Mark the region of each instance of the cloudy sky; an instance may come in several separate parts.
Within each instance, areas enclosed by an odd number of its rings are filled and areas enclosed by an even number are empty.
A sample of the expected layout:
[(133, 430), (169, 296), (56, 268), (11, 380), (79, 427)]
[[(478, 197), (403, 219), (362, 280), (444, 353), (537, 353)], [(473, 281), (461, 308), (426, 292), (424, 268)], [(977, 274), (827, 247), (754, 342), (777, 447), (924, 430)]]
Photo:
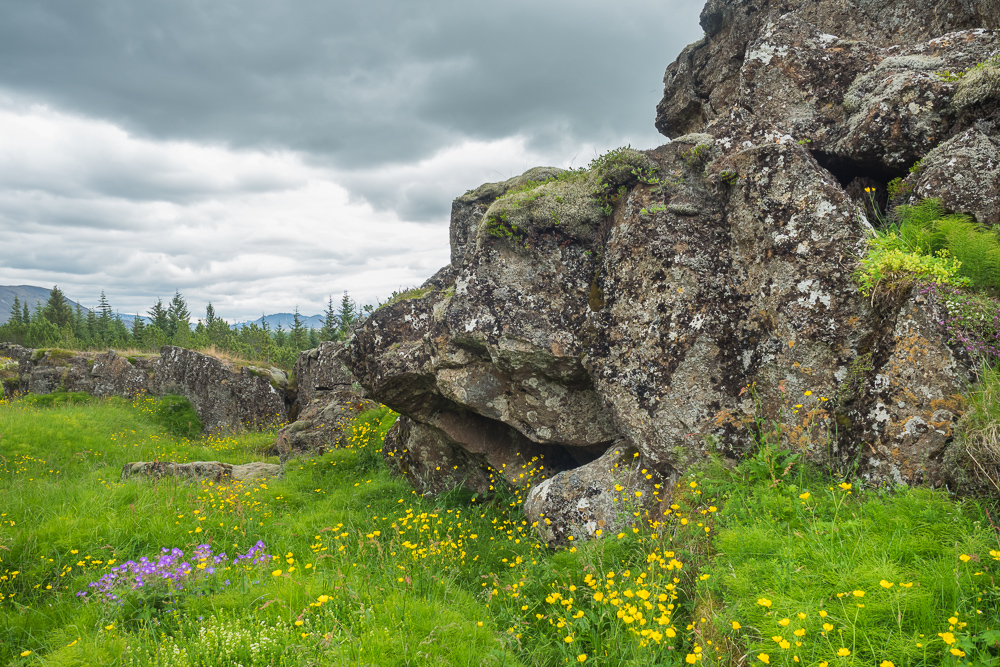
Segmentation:
[(644, 149), (666, 142), (652, 127), (664, 70), (683, 47), (703, 35), (696, 19), (704, 0), (550, 0), (491, 2), (472, 0), (32, 0), (0, 1), (0, 285), (59, 285), (69, 297), (91, 306), (104, 289), (113, 307), (125, 313), (141, 312), (180, 289), (197, 317), (209, 301), (230, 322), (298, 307), (304, 315), (322, 311), (327, 298), (348, 291), (360, 303), (370, 303), (400, 287), (418, 285), (448, 261), (448, 220), (451, 199), (484, 182), (503, 180), (534, 166), (584, 167), (596, 154), (627, 143)]

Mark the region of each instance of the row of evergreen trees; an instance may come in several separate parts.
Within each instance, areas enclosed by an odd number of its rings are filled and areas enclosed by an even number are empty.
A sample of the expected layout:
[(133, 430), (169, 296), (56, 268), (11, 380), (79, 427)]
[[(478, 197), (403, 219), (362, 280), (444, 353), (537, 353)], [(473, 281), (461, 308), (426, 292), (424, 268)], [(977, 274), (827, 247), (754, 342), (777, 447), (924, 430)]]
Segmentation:
[(112, 308), (103, 291), (97, 308), (86, 312), (78, 305), (74, 308), (56, 285), (45, 304), (37, 303), (33, 309), (15, 297), (9, 320), (0, 327), (0, 342), (10, 342), (33, 348), (56, 347), (68, 349), (129, 349), (154, 352), (164, 345), (175, 345), (197, 349), (213, 348), (245, 359), (269, 363), (289, 369), (301, 351), (315, 347), (322, 341), (343, 339), (351, 325), (361, 317), (361, 313), (346, 291), (338, 305), (329, 297), (322, 329), (307, 328), (296, 307), (291, 328), (286, 331), (280, 326), (272, 330), (265, 320), (235, 328), (216, 315), (213, 305), (209, 303), (204, 317), (191, 327), (191, 314), (183, 297), (178, 290), (167, 305), (160, 298), (147, 313), (148, 323), (138, 316), (129, 325)]

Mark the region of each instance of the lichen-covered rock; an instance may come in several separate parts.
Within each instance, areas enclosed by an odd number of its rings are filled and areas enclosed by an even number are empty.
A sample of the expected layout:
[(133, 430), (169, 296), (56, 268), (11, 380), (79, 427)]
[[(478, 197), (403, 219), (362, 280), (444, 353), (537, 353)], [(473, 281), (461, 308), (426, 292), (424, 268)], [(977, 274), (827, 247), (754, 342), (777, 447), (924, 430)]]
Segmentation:
[(342, 445), (351, 424), (355, 417), (362, 412), (377, 408), (378, 404), (363, 398), (354, 390), (335, 389), (320, 391), (298, 416), (297, 420), (283, 427), (278, 433), (275, 444), (275, 449), (282, 462), (301, 454), (321, 454), (328, 450)]
[(293, 368), (297, 388), (296, 405), (299, 410), (305, 408), (321, 391), (350, 389), (354, 383), (354, 379), (343, 360), (343, 342), (322, 341), (317, 348), (301, 352)]
[(483, 465), (472, 455), (451, 441), (439, 430), (401, 416), (386, 435), (383, 451), (383, 457), (389, 469), (404, 477), (423, 495), (436, 495), (457, 488), (464, 488), (486, 496), (493, 490), (494, 478), (488, 467)]
[(273, 386), (270, 376), (246, 367), (238, 368), (222, 360), (180, 347), (166, 346), (161, 349), (160, 358), (153, 364), (153, 374), (149, 382), (150, 393), (157, 395), (180, 394), (189, 400), (208, 430), (254, 428), (273, 425), (287, 420), (287, 411), (283, 393)]
[(346, 361), (371, 397), (404, 414), (387, 441), (386, 458), (424, 492), (438, 493), (460, 485), (478, 491), (495, 471), (510, 483), (525, 483), (525, 462), (545, 460), (547, 481), (532, 494), (535, 505), (561, 509), (561, 535), (582, 531), (590, 519), (579, 513), (579, 500), (595, 489), (613, 488), (596, 460), (610, 448), (637, 452), (638, 467), (669, 480), (710, 450), (737, 459), (755, 448), (765, 434), (812, 461), (856, 471), (873, 482), (938, 484), (947, 479), (952, 421), (962, 412), (956, 393), (968, 374), (941, 334), (936, 306), (918, 291), (861, 295), (853, 276), (872, 222), (885, 215), (890, 179), (906, 175), (911, 164), (926, 155), (926, 165), (903, 184), (913, 190), (948, 189), (947, 179), (971, 170), (946, 202), (990, 221), (1000, 186), (995, 177), (1000, 105), (989, 60), (1000, 48), (1000, 20), (995, 2), (950, 0), (934, 5), (756, 0), (710, 0), (702, 16), (706, 38), (687, 48), (668, 70), (656, 126), (675, 141), (653, 151), (618, 150), (596, 162), (593, 171), (565, 173), (538, 187), (483, 186), (452, 209), (452, 263), (424, 296), (378, 310), (353, 332)]
[(302, 352), (297, 360), (293, 371), (297, 381), (297, 396), (293, 407), (294, 421), (281, 429), (276, 437), (275, 450), (283, 462), (294, 456), (305, 453), (320, 454), (341, 444), (354, 418), (363, 411), (378, 408), (378, 403), (365, 399), (351, 372), (344, 363), (344, 346), (342, 342), (322, 342), (318, 348)]
[[(990, 0), (951, 0), (920, 4), (905, 0), (882, 2), (839, 2), (807, 0), (709, 0), (700, 16), (705, 38), (687, 47), (667, 69), (664, 78), (664, 97), (657, 107), (656, 128), (671, 138), (703, 129), (715, 120), (728, 118), (749, 91), (752, 101), (765, 105), (758, 113), (760, 117), (770, 118), (775, 105), (783, 104), (787, 96), (789, 113), (774, 117), (779, 120), (818, 114), (836, 117), (841, 101), (837, 98), (853, 81), (851, 59), (865, 60), (877, 48), (887, 56), (903, 55), (896, 48), (921, 43), (958, 31), (1000, 28), (1000, 7)], [(761, 63), (770, 69), (763, 74), (786, 82), (771, 90), (752, 83)], [(805, 33), (799, 28), (777, 27), (781, 25), (809, 26)], [(829, 90), (816, 85), (819, 76)]]
[(165, 477), (176, 477), (186, 479), (211, 481), (216, 483), (233, 478), (233, 468), (231, 464), (214, 461), (202, 461), (183, 463), (160, 461), (152, 462), (131, 462), (124, 464), (120, 479), (124, 481), (131, 478), (152, 479), (157, 479)]
[(0, 343), (0, 388), (5, 396), (27, 391), (27, 381), (24, 379), (30, 371), (31, 365), (32, 350), (10, 343)]
[(996, 133), (992, 124), (978, 124), (932, 149), (921, 161), (919, 170), (907, 177), (902, 185), (901, 199), (910, 203), (926, 198), (939, 198), (947, 209), (972, 214), (979, 223), (993, 227), (1000, 225), (1000, 134)]
[(4, 385), (7, 391), (44, 394), (56, 391), (82, 392), (97, 396), (119, 396), (131, 398), (144, 393), (155, 395), (180, 394), (190, 401), (207, 430), (266, 426), (286, 420), (287, 412), (285, 401), (287, 378), (283, 372), (275, 368), (242, 367), (187, 349), (169, 346), (162, 348), (159, 357), (145, 355), (125, 358), (112, 350), (102, 353), (83, 352), (54, 349), (28, 350), (19, 346), (4, 344), (0, 346), (0, 357), (17, 363), (16, 373), (5, 365)]
[(551, 167), (538, 167), (503, 182), (485, 184), (455, 199), (452, 206), (450, 233), (451, 257), (451, 267), (459, 267), (465, 263), (466, 254), (470, 247), (474, 246), (481, 219), (486, 211), (494, 201), (511, 190), (524, 187), (533, 183), (543, 182), (564, 172), (562, 169)]
[(249, 481), (284, 477), (283, 469), (281, 465), (258, 462), (236, 465), (214, 461), (202, 461), (183, 463), (160, 461), (152, 462), (132, 462), (124, 464), (120, 478), (122, 481), (133, 478), (146, 479), (157, 479), (165, 477), (175, 477), (186, 480), (209, 481), (216, 483), (230, 481)]
[(524, 505), (525, 514), (543, 541), (552, 548), (616, 533), (638, 522), (638, 517), (644, 514), (660, 500), (659, 477), (643, 467), (634, 453), (620, 447), (611, 447), (605, 455), (590, 463), (545, 479), (531, 489)]

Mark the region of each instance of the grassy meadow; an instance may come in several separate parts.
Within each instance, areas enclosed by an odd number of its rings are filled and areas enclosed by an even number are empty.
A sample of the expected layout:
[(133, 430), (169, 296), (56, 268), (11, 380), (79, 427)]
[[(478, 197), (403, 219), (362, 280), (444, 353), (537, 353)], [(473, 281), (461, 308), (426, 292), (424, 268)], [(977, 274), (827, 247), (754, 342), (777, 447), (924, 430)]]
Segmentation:
[[(538, 543), (521, 509), (522, 495), (506, 488), (487, 500), (457, 493), (426, 499), (386, 472), (378, 450), (395, 416), (385, 408), (357, 416), (348, 447), (287, 464), (285, 479), (242, 483), (119, 480), (123, 463), (140, 460), (218, 460), (236, 464), (265, 459), (275, 432), (192, 438), (178, 436), (156, 400), (93, 399), (69, 395), (43, 401), (26, 398), (0, 401), (0, 665), (455, 665), (761, 665), (1000, 665), (1000, 536), (993, 507), (930, 490), (873, 488), (793, 464), (770, 451), (736, 468), (708, 459), (671, 490), (671, 504), (650, 517), (622, 505), (635, 527), (555, 552)], [(538, 461), (524, 463), (529, 478), (546, 474)]]

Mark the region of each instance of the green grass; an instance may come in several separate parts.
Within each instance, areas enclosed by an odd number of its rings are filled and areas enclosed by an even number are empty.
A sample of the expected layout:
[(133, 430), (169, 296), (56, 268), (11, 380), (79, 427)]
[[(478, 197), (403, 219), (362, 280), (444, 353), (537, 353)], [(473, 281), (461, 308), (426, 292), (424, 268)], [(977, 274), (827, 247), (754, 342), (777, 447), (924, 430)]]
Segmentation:
[[(706, 468), (700, 486), (724, 501), (713, 545), (717, 552), (701, 591), (703, 598), (725, 601), (725, 611), (715, 618), (712, 629), (751, 663), (782, 664), (878, 665), (887, 660), (895, 665), (964, 664), (949, 649), (964, 650), (975, 665), (1000, 664), (1000, 542), (983, 506), (972, 499), (959, 502), (931, 489), (861, 489), (857, 482), (837, 482), (798, 466), (782, 482), (748, 474), (753, 468), (746, 463), (735, 474), (715, 465)], [(942, 634), (951, 632), (953, 642), (948, 644)]]
[[(735, 473), (710, 465), (679, 483), (667, 515), (635, 528), (553, 553), (538, 543), (520, 508), (524, 491), (508, 492), (489, 502), (450, 493), (447, 497), (422, 498), (400, 480), (391, 479), (381, 462), (381, 441), (396, 416), (384, 408), (358, 415), (349, 434), (347, 447), (288, 463), (285, 479), (243, 484), (119, 480), (122, 465), (130, 460), (215, 460), (239, 463), (264, 459), (275, 432), (247, 433), (238, 437), (184, 438), (172, 435), (157, 418), (155, 399), (56, 401), (52, 406), (21, 400), (0, 403), (0, 663), (14, 665), (686, 665), (689, 662), (744, 664), (767, 652), (771, 663), (794, 664), (770, 638), (799, 628), (779, 624), (807, 613), (809, 652), (801, 651), (802, 663), (900, 665), (950, 664), (943, 640), (948, 616), (957, 611), (956, 645), (987, 656), (987, 628), (999, 613), (993, 579), (997, 570), (988, 550), (999, 548), (981, 506), (954, 502), (940, 492), (859, 490), (849, 493), (828, 480), (796, 469), (777, 485), (750, 466)], [(164, 547), (181, 549), (192, 564), (182, 590), (120, 588), (125, 605), (76, 594), (126, 560), (155, 559)], [(271, 559), (259, 565), (226, 560), (213, 572), (199, 568), (193, 549), (203, 543), (231, 558), (262, 541)], [(850, 657), (829, 659), (832, 645), (818, 637), (819, 609), (827, 610), (838, 640), (851, 650)], [(544, 475), (537, 462), (524, 462), (529, 477)], [(842, 643), (838, 631), (851, 631), (851, 643)]]

